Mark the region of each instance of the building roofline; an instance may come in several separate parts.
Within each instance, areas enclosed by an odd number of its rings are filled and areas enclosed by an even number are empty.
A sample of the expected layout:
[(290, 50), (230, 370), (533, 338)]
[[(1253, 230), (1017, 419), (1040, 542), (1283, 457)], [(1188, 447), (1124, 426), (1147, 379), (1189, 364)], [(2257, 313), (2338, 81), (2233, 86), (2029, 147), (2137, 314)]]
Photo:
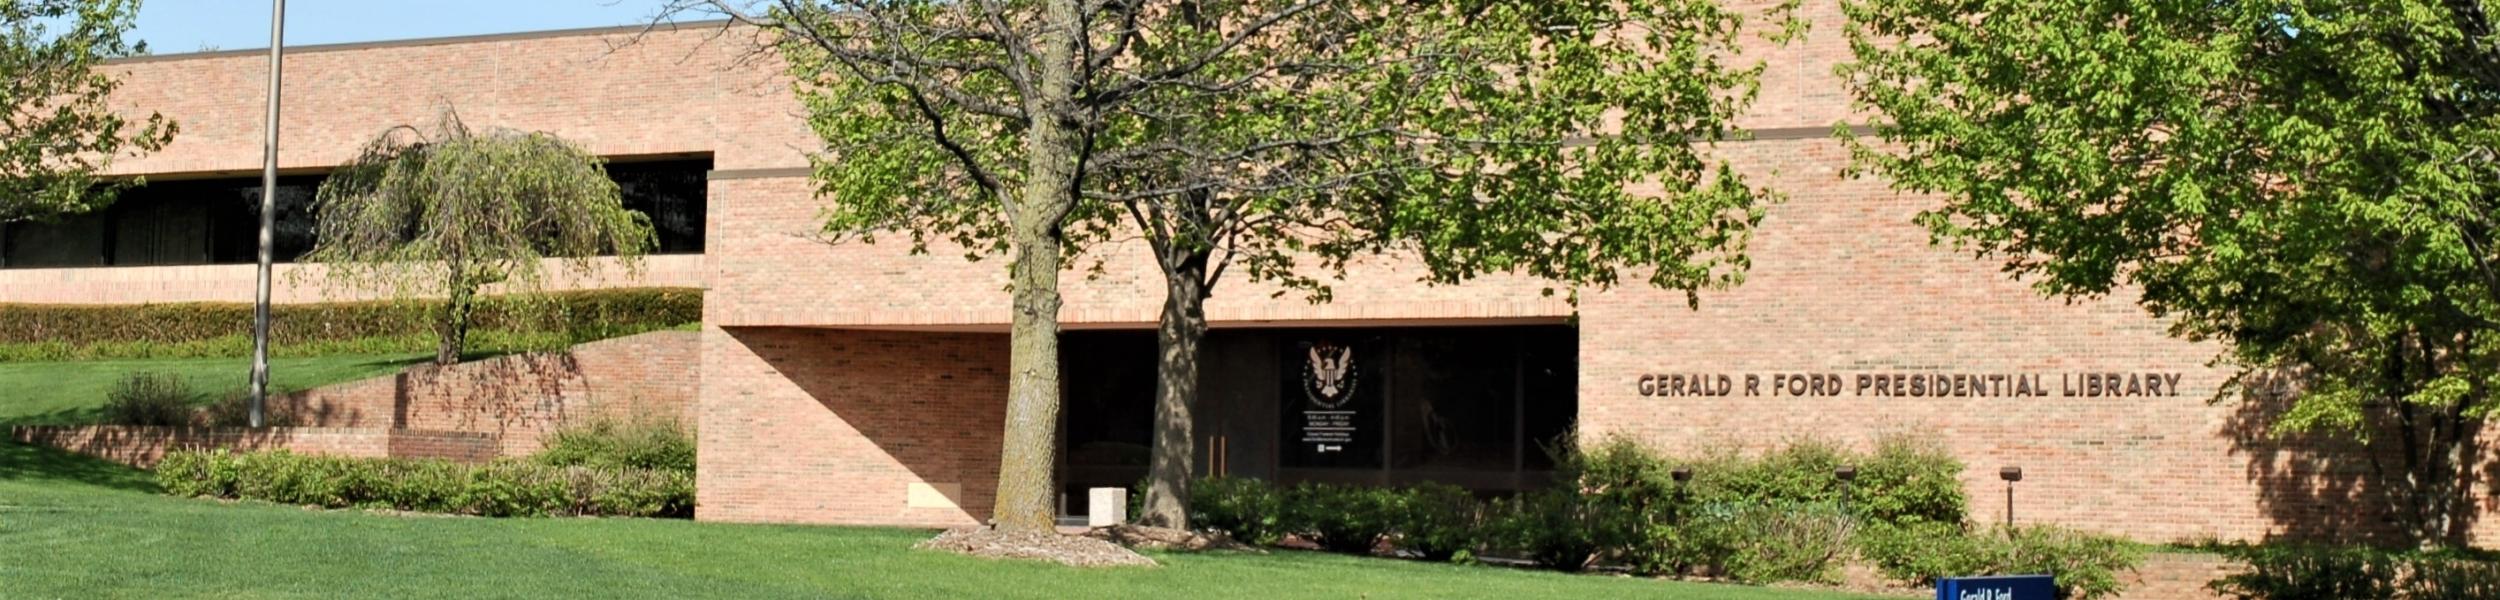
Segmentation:
[[(674, 21), (659, 23), (513, 32), (388, 40), (286, 46), (285, 53), (291, 54), (479, 43), (584, 36), (597, 36), (648, 31), (674, 31), (684, 29), (714, 28), (725, 29), (735, 24), (731, 19), (709, 19), (694, 21)], [(108, 65), (145, 63), (267, 55), (268, 47), (244, 49), (145, 55), (109, 59), (101, 62)]]

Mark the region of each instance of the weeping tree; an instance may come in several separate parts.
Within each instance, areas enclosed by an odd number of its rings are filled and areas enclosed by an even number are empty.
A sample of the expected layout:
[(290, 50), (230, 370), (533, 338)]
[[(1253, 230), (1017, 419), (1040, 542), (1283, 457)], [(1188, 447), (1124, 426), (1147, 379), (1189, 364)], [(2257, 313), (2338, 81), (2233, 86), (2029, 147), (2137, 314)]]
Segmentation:
[(316, 242), (305, 260), (324, 265), (328, 282), (335, 288), (381, 292), (399, 298), (443, 298), (435, 319), (440, 340), (435, 361), (447, 365), (459, 361), (483, 289), (492, 284), (524, 305), (546, 287), (550, 266), (575, 276), (590, 276), (612, 255), (628, 273), (640, 269), (639, 257), (655, 245), (649, 217), (623, 207), (618, 187), (606, 174), (599, 158), (577, 145), (548, 133), (505, 130), (473, 131), (448, 111), (430, 131), (406, 126), (386, 130), (322, 183), (315, 196)]
[(0, 223), (45, 219), (84, 212), (109, 204), (121, 188), (138, 182), (131, 180), (109, 180), (100, 176), (113, 158), (155, 152), (171, 141), (178, 125), (154, 113), (141, 120), (116, 113), (107, 101), (121, 82), (100, 68), (106, 59), (144, 53), (144, 46), (122, 39), (132, 25), (139, 3), (135, 0), (0, 0), (0, 109), (8, 116), (0, 121)]
[(1437, 282), (1514, 270), (1576, 283), (1611, 284), (1619, 267), (1648, 266), (1652, 283), (1685, 289), (1731, 282), (1755, 202), (1767, 196), (1703, 156), (1692, 144), (1721, 138), (1750, 94), (1755, 70), (1725, 66), (1739, 18), (1706, 0), (1528, 2), (1359, 0), (770, 1), (686, 0), (672, 6), (719, 12), (760, 28), (787, 60), (824, 149), (814, 164), (819, 193), (830, 198), (824, 231), (838, 241), (900, 234), (918, 253), (943, 240), (974, 256), (1011, 254), (1012, 323), (1009, 392), (995, 522), (1001, 529), (1050, 530), (1059, 408), (1058, 277), (1070, 259), (1115, 237), (1140, 232), (1166, 281), (1152, 478), (1142, 516), (1148, 523), (1185, 526), (1198, 350), (1206, 325), (1202, 304), (1228, 270), (1327, 298), (1325, 280), (1360, 253), (1397, 248), (1420, 252)]
[(1935, 195), (1941, 203), (1919, 217), (1939, 237), (1995, 258), (2051, 296), (2098, 296), (2126, 290), (2182, 337), (2220, 342), (2243, 373), (2224, 389), (2270, 405), (2289, 395), (2289, 408), (2272, 419), (2274, 432), (2342, 435), (2361, 442), (2355, 461), (2368, 463), (2389, 513), (2419, 545), (2462, 545), (2476, 514), (2479, 442), (2500, 385), (2500, 186), (2500, 35), (2484, 2), (2469, 0), (2288, 0), (2273, 2), (2030, 0), (1860, 0), (1847, 6), (1856, 61), (1841, 70), (1858, 101), (1874, 116), (1874, 138), (1853, 144), (1859, 165), (1903, 189)]

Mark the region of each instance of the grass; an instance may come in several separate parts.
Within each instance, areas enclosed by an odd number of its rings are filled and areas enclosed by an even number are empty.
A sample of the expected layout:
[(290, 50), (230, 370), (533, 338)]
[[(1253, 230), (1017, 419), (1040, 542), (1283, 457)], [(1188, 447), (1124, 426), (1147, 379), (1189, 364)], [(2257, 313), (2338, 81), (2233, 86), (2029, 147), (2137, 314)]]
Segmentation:
[(1649, 598), (1755, 600), (1820, 600), (1858, 597), (1822, 591), (1747, 587), (1371, 559), (1288, 551), (1271, 554), (1154, 554), (1162, 568), (1080, 570), (1039, 563), (987, 560), (908, 548), (930, 533), (903, 529), (752, 525), (629, 519), (493, 519), (387, 515), (157, 496), (144, 473), (60, 452), (0, 441), (0, 597), (237, 597), (270, 598), (398, 597), (1064, 598)]
[[(46, 362), (0, 362), (0, 427), (15, 425), (85, 424), (94, 422), (108, 392), (122, 377), (134, 372), (149, 371), (181, 375), (207, 402), (247, 388), (250, 358), (201, 358), (189, 359), (117, 360)], [(295, 390), (387, 374), (431, 358), (431, 354), (383, 354), (271, 359), (272, 390)]]

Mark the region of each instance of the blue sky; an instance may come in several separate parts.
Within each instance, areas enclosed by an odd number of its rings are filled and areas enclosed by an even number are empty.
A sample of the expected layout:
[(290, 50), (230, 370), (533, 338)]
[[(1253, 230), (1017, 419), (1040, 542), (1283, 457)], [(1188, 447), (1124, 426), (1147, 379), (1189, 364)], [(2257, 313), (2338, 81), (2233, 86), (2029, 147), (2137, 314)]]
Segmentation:
[[(647, 21), (665, 0), (288, 0), (286, 18), (286, 45), (341, 43), (637, 24)], [(132, 38), (147, 42), (151, 53), (166, 54), (213, 50), (235, 50), (267, 48), (270, 0), (144, 0)]]

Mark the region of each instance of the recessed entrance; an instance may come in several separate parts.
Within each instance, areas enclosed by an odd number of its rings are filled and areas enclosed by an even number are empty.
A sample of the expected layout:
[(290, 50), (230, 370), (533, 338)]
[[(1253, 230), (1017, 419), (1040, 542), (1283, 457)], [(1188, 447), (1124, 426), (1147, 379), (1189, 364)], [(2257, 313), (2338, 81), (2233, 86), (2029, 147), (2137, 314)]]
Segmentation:
[[(1222, 329), (1211, 332), (1204, 345), (1194, 467), (1196, 474), (1262, 478), (1285, 484), (1308, 481), (1389, 485), (1435, 480), (1489, 493), (1543, 486), (1554, 465), (1548, 450), (1569, 432), (1577, 413), (1576, 334), (1568, 325), (1530, 326), (1268, 329)], [(1151, 441), (1156, 364), (1153, 331), (1073, 331), (1063, 335), (1064, 401), (1060, 476), (1067, 498), (1081, 502), (1088, 487), (1134, 487), (1145, 477)]]

